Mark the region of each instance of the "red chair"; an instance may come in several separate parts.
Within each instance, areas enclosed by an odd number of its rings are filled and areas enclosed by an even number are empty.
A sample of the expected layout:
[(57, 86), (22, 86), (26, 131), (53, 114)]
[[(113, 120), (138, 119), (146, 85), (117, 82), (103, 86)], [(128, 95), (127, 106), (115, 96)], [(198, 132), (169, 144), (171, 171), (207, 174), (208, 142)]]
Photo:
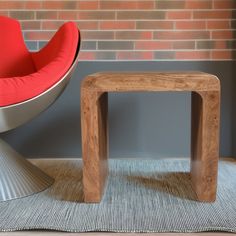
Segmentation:
[[(19, 22), (11, 18), (0, 16), (0, 133), (13, 129), (27, 122), (47, 108), (55, 101), (65, 88), (76, 66), (77, 62), (80, 43), (80, 33), (75, 23), (70, 22), (63, 24), (46, 46), (38, 52), (29, 52), (24, 43)], [(13, 150), (10, 146), (0, 139), (0, 201), (5, 201), (30, 195), (41, 191), (47, 188), (53, 183), (53, 179), (27, 161), (19, 154)]]

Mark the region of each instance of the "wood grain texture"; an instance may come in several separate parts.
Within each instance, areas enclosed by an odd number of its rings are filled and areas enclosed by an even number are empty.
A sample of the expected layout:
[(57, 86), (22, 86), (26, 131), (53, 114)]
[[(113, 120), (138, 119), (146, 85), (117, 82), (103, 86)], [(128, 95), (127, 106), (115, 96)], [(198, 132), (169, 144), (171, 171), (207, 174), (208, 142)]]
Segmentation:
[(157, 91), (212, 91), (219, 90), (220, 83), (216, 76), (209, 74), (201, 72), (121, 72), (105, 72), (103, 73), (97, 73), (87, 76), (85, 80), (84, 79), (82, 83), (82, 87), (85, 88), (95, 90), (102, 92), (111, 92), (144, 91), (150, 92)]
[(217, 176), (218, 168), (219, 146), (219, 132), (220, 110), (220, 91), (211, 91), (209, 92), (192, 92), (192, 111), (191, 118), (192, 116), (191, 127), (191, 171), (192, 183), (197, 195), (198, 199), (201, 201), (215, 201), (216, 196)]
[(106, 181), (108, 170), (107, 164), (108, 152), (107, 121), (107, 112), (108, 92), (147, 92), (170, 91), (192, 91), (192, 115), (191, 156), (191, 173), (193, 185), (199, 201), (204, 201), (211, 202), (215, 200), (216, 194), (219, 147), (220, 87), (220, 82), (216, 76), (201, 72), (105, 72), (88, 75), (82, 82), (81, 89), (81, 113), (82, 135), (82, 150), (84, 165), (83, 172), (84, 170), (83, 178), (85, 202), (97, 202), (101, 201), (103, 191)]
[(85, 202), (99, 202), (102, 196), (104, 187), (106, 180), (108, 169), (107, 156), (108, 158), (108, 133), (107, 127), (108, 97), (107, 93), (94, 92), (90, 92), (86, 90), (82, 89), (81, 94), (81, 116), (82, 138), (82, 145), (83, 165), (83, 176), (84, 196)]

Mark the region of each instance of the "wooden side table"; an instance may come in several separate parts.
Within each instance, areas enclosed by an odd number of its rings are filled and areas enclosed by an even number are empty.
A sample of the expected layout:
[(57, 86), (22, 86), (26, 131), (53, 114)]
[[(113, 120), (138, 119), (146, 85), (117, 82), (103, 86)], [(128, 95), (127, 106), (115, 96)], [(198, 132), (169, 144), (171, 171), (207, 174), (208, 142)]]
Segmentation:
[(219, 149), (219, 130), (220, 108), (220, 82), (216, 76), (210, 74), (199, 72), (147, 72), (126, 72), (122, 73), (114, 72), (105, 72), (89, 75), (83, 80), (81, 88), (81, 112), (82, 134), (82, 153), (84, 166), (83, 169), (83, 181), (85, 202), (100, 202), (102, 197), (108, 173), (108, 92), (147, 92), (170, 91), (191, 91), (192, 108), (191, 143), (191, 174), (193, 186), (199, 201), (204, 201), (211, 202), (215, 200), (216, 195)]

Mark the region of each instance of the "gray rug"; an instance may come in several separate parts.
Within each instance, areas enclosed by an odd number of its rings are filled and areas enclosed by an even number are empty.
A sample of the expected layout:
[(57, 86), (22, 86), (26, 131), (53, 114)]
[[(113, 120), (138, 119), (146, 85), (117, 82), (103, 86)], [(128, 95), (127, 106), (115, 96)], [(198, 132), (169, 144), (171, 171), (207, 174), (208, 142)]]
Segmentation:
[(3, 203), (0, 203), (0, 231), (10, 231), (28, 229), (48, 229), (73, 232), (98, 231), (129, 232), (189, 232), (212, 231), (223, 231), (236, 232), (236, 162), (221, 161), (219, 168), (219, 180), (217, 200), (214, 204), (195, 202), (196, 196), (192, 190), (190, 182), (189, 169), (189, 160), (166, 160), (157, 161), (151, 160), (110, 160), (110, 172), (109, 183), (103, 199), (100, 204), (87, 204), (83, 203), (83, 197), (81, 181), (82, 177), (81, 161), (38, 161), (36, 164), (56, 178), (56, 182), (52, 188), (36, 195)]

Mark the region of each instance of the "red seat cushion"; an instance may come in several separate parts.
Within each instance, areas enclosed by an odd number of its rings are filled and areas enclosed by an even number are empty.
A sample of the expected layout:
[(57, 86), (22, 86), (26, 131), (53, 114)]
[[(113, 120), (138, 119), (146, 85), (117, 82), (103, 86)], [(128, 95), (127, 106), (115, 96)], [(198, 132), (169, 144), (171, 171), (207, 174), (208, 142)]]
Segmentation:
[(19, 22), (13, 19), (6, 17), (0, 16), (0, 78), (6, 77), (21, 76), (27, 75), (36, 71), (30, 53), (25, 46), (21, 31)]
[[(3, 68), (0, 60), (0, 106), (6, 106), (18, 103), (32, 98), (42, 93), (48, 89), (61, 79), (71, 66), (75, 58), (78, 46), (79, 38), (79, 32), (75, 23), (69, 22), (60, 27), (60, 28), (54, 36), (44, 48), (38, 52), (34, 53), (30, 53), (31, 68), (24, 60), (24, 56), (15, 58), (16, 55), (12, 54), (11, 57), (13, 62), (22, 62), (21, 59), (25, 62), (22, 65), (22, 70), (14, 69), (16, 67), (10, 66), (6, 67), (5, 65)], [(19, 35), (16, 43), (24, 44), (21, 40), (20, 42)], [(9, 47), (7, 39), (5, 40), (6, 46)], [(0, 26), (0, 33), (2, 38), (2, 31)], [(5, 47), (5, 45), (0, 44), (0, 47)], [(7, 70), (12, 68), (13, 72)], [(0, 17), (0, 25), (2, 19)], [(0, 49), (0, 55), (2, 52)]]

